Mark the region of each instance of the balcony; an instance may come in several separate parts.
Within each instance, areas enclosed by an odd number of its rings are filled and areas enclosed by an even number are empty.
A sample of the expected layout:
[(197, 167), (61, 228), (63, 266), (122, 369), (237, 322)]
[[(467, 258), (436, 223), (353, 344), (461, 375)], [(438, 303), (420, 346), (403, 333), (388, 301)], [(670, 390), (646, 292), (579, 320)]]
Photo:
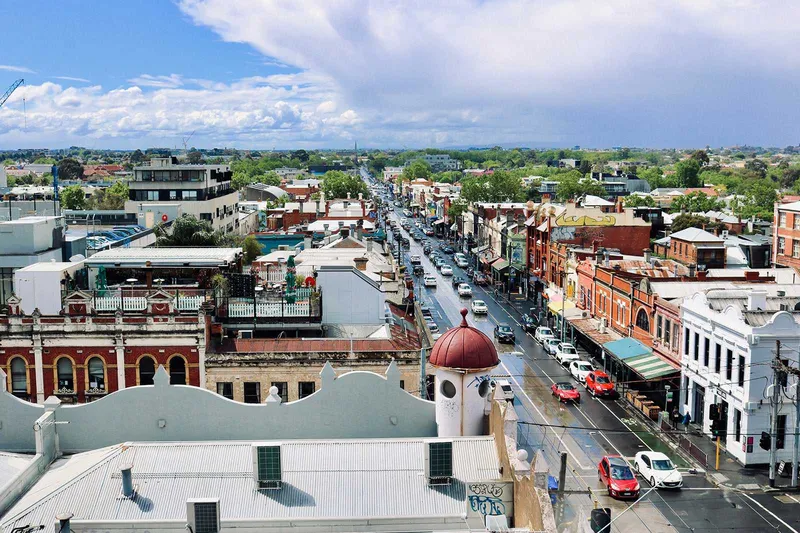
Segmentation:
[(321, 322), (322, 316), (322, 296), (319, 290), (308, 288), (301, 288), (296, 290), (295, 301), (291, 303), (287, 302), (284, 294), (280, 290), (269, 293), (265, 291), (254, 298), (240, 297), (217, 298), (217, 310), (216, 317), (218, 321), (229, 324), (238, 323), (298, 323)]
[[(116, 312), (119, 308), (126, 312), (143, 312), (147, 310), (147, 296), (157, 292), (157, 288), (149, 289), (138, 287), (127, 288), (127, 287), (103, 290), (83, 291), (91, 294), (92, 309), (96, 312)], [(174, 306), (177, 311), (190, 312), (197, 312), (205, 301), (211, 297), (211, 291), (205, 289), (191, 288), (161, 288), (160, 290), (174, 296)]]

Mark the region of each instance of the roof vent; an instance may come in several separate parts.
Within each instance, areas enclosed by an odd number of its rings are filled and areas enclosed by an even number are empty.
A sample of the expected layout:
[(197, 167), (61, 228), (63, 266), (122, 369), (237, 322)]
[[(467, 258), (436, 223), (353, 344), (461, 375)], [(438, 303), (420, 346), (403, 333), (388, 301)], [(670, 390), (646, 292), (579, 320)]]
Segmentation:
[(282, 480), (282, 472), (281, 447), (279, 443), (260, 443), (252, 445), (253, 461), (253, 470), (257, 488), (259, 489), (276, 490), (281, 488)]
[(71, 525), (70, 523), (71, 519), (74, 515), (71, 513), (62, 513), (58, 515), (57, 514), (56, 518), (58, 522), (59, 529), (57, 530), (61, 533), (71, 533)]
[(425, 443), (425, 456), (424, 460), (426, 477), (430, 485), (449, 485), (453, 477), (453, 456), (452, 451), (453, 445), (453, 441), (432, 441)]
[(767, 295), (766, 291), (762, 290), (753, 290), (748, 293), (747, 302), (747, 311), (762, 311), (766, 309), (767, 299)]
[(121, 468), (122, 486), (122, 493), (125, 498), (129, 498), (133, 497), (134, 493), (134, 488), (132, 480), (132, 464), (125, 464), (120, 467)]
[(220, 527), (219, 499), (209, 498), (194, 498), (187, 500), (187, 524), (193, 533), (219, 533)]

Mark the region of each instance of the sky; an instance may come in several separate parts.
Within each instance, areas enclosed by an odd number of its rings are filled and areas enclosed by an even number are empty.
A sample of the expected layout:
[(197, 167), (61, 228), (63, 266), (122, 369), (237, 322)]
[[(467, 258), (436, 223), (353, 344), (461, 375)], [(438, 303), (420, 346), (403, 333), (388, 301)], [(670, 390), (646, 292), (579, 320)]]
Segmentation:
[(736, 145), (786, 146), (800, 144), (800, 90), (800, 3), (768, 0), (139, 0), (132, 2), (102, 0), (3, 0), (0, 4), (0, 93), (20, 77), (26, 80), (0, 110), (0, 148), (63, 147), (115, 148), (178, 147), (191, 135), (189, 146), (274, 149), (370, 147), (400, 148), (490, 146), (569, 147), (712, 147)]

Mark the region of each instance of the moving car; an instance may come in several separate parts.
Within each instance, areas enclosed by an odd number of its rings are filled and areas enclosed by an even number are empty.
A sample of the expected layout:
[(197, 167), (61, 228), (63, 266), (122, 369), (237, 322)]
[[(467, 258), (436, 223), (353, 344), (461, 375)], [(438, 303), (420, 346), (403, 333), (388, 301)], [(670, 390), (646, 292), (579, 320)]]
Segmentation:
[(425, 274), (424, 268), (422, 265), (418, 264), (413, 266), (413, 274), (416, 276), (424, 276)]
[(541, 326), (536, 328), (534, 336), (534, 339), (543, 344), (546, 339), (551, 339), (555, 337), (551, 329), (543, 326)]
[(625, 459), (617, 455), (610, 455), (602, 458), (598, 465), (598, 475), (601, 481), (606, 487), (610, 496), (617, 498), (638, 498), (640, 490), (640, 486), (635, 477), (633, 472)]
[(488, 314), (488, 308), (483, 300), (473, 300), (471, 304), (471, 309), (473, 314)]
[(498, 380), (495, 382), (495, 386), (500, 388), (502, 394), (504, 399), (508, 401), (514, 401), (514, 393), (510, 383), (506, 380)]
[(412, 255), (410, 258), (410, 263), (413, 265), (417, 265), (421, 264), (421, 257), (418, 255)]
[(443, 245), (441, 248), (442, 252), (449, 255), (453, 254), (455, 253), (455, 249), (448, 245)]
[(443, 264), (440, 271), (443, 276), (452, 276), (453, 272), (452, 267), (446, 264)]
[(521, 322), (521, 326), (525, 332), (535, 331), (538, 325), (538, 321), (533, 317), (529, 315), (522, 315)]
[(586, 375), (585, 384), (587, 391), (594, 396), (610, 396), (615, 394), (615, 388), (608, 375), (604, 371), (596, 370)]
[(683, 483), (682, 476), (672, 461), (664, 453), (649, 451), (643, 451), (636, 454), (634, 460), (634, 469), (654, 487), (661, 488), (681, 488)]
[(463, 257), (456, 257), (454, 261), (457, 266), (461, 268), (464, 268), (468, 266), (469, 262), (467, 258)]
[(494, 331), (494, 337), (500, 342), (515, 343), (515, 335), (513, 329), (507, 323), (502, 323), (495, 326)]
[(484, 275), (480, 273), (476, 273), (473, 280), (475, 284), (480, 286), (484, 286), (488, 284), (488, 280), (487, 279)]
[(426, 255), (430, 255), (431, 251), (431, 246), (428, 244), (427, 244), (423, 246), (423, 253)]
[(452, 285), (454, 288), (458, 288), (461, 284), (466, 283), (466, 280), (462, 277), (458, 276), (454, 276), (451, 280)]
[(423, 282), (425, 287), (436, 287), (437, 285), (437, 281), (435, 276), (431, 275), (425, 275)]
[(560, 340), (556, 338), (550, 338), (545, 340), (542, 344), (543, 348), (547, 353), (551, 355), (555, 355), (557, 351)]
[(472, 292), (471, 288), (468, 284), (464, 283), (460, 283), (458, 287), (458, 293), (460, 297), (470, 297), (472, 296)]
[(586, 376), (595, 369), (593, 367), (589, 362), (583, 361), (577, 360), (579, 361), (572, 361), (569, 365), (569, 369), (570, 373), (575, 379), (581, 383), (585, 383)]
[(568, 368), (571, 362), (580, 360), (577, 350), (571, 343), (560, 343), (556, 346), (555, 357), (557, 361)]
[(580, 403), (580, 393), (570, 382), (556, 382), (551, 387), (552, 394), (557, 397), (560, 402), (572, 401), (576, 403)]

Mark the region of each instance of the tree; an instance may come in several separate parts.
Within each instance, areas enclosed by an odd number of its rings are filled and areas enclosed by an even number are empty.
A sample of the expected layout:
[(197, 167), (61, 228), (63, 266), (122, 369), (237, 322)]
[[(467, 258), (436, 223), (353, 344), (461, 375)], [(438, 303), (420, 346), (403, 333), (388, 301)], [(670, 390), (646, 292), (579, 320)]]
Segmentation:
[(582, 159), (578, 168), (578, 171), (584, 176), (590, 173), (591, 171), (592, 166), (590, 161), (586, 158)]
[(169, 229), (164, 224), (158, 224), (154, 229), (156, 236), (155, 247), (214, 247), (219, 246), (222, 241), (222, 236), (219, 232), (215, 232), (210, 222), (196, 218), (192, 215), (184, 214), (176, 219), (175, 219)]
[(766, 177), (767, 169), (767, 164), (763, 160), (754, 158), (750, 160), (745, 163), (745, 169), (755, 173), (762, 178)]
[(699, 178), (700, 164), (694, 159), (687, 159), (677, 163), (675, 168), (677, 179), (679, 186), (689, 188), (700, 187), (700, 182)]
[(103, 210), (120, 210), (124, 208), (124, 203), (129, 197), (129, 188), (127, 183), (123, 181), (117, 181), (112, 186), (96, 190), (89, 204), (92, 209)]
[(711, 197), (700, 191), (675, 198), (671, 203), (670, 208), (672, 212), (678, 212), (685, 211), (690, 213), (695, 212), (702, 212), (719, 210), (724, 207), (724, 203), (716, 198)]
[(630, 195), (625, 197), (623, 201), (625, 207), (655, 207), (655, 201), (652, 196)]
[(297, 159), (303, 162), (307, 162), (309, 159), (309, 155), (307, 151), (302, 149), (299, 150), (293, 151), (292, 151), (290, 155), (291, 159)]
[(203, 155), (200, 151), (194, 150), (187, 153), (187, 160), (189, 164), (198, 164), (202, 163), (203, 159)]
[(453, 202), (450, 206), (447, 213), (450, 218), (455, 219), (462, 216), (467, 210), (468, 206), (467, 202), (462, 199), (458, 199)]
[(245, 263), (249, 264), (251, 263), (262, 254), (263, 246), (254, 235), (247, 235), (244, 239), (242, 245)]
[(672, 234), (687, 228), (704, 228), (708, 231), (712, 231), (715, 229), (720, 229), (724, 227), (724, 225), (718, 222), (712, 222), (706, 217), (700, 215), (684, 214), (675, 217), (671, 227)]
[(425, 161), (421, 159), (417, 159), (404, 169), (400, 179), (403, 181), (412, 181), (418, 179), (428, 180), (432, 173), (431, 166)]
[(61, 190), (59, 195), (62, 209), (79, 210), (87, 209), (87, 202), (81, 186), (76, 184), (76, 185), (69, 186)]
[(738, 215), (747, 218), (754, 216), (763, 220), (772, 220), (774, 205), (778, 199), (778, 194), (774, 187), (769, 181), (761, 180), (753, 180), (746, 184), (744, 191), (744, 201), (738, 202), (733, 211)]
[(606, 193), (605, 188), (597, 181), (590, 178), (586, 178), (581, 175), (579, 171), (573, 170), (565, 174), (561, 175), (557, 178), (559, 182), (556, 188), (556, 194), (559, 199), (563, 201), (577, 198), (584, 195), (604, 196)]
[(449, 183), (451, 184), (459, 181), (462, 177), (462, 173), (458, 171), (444, 171), (439, 173), (434, 174), (431, 179), (435, 182), (444, 183)]
[(357, 176), (350, 175), (340, 171), (328, 171), (323, 177), (323, 182), (322, 187), (327, 199), (342, 198), (346, 198), (349, 194), (351, 198), (357, 198), (360, 193), (365, 197), (368, 195), (368, 189), (366, 184)]
[(697, 150), (689, 157), (694, 160), (698, 163), (700, 167), (704, 167), (708, 165), (710, 161), (708, 154), (706, 150)]
[(58, 164), (58, 176), (60, 181), (71, 180), (77, 180), (83, 178), (83, 167), (77, 160), (70, 158), (64, 158)]
[(134, 164), (138, 164), (144, 162), (146, 158), (145, 157), (144, 153), (139, 149), (138, 149), (131, 153), (130, 158), (130, 162)]
[(40, 157), (34, 160), (34, 164), (43, 164), (56, 165), (56, 160), (52, 158), (46, 157)]
[(500, 170), (488, 175), (476, 176), (465, 178), (461, 181), (462, 188), (461, 197), (470, 203), (479, 202), (510, 202), (521, 201), (525, 196), (522, 186), (521, 180), (515, 175), (507, 171)]

